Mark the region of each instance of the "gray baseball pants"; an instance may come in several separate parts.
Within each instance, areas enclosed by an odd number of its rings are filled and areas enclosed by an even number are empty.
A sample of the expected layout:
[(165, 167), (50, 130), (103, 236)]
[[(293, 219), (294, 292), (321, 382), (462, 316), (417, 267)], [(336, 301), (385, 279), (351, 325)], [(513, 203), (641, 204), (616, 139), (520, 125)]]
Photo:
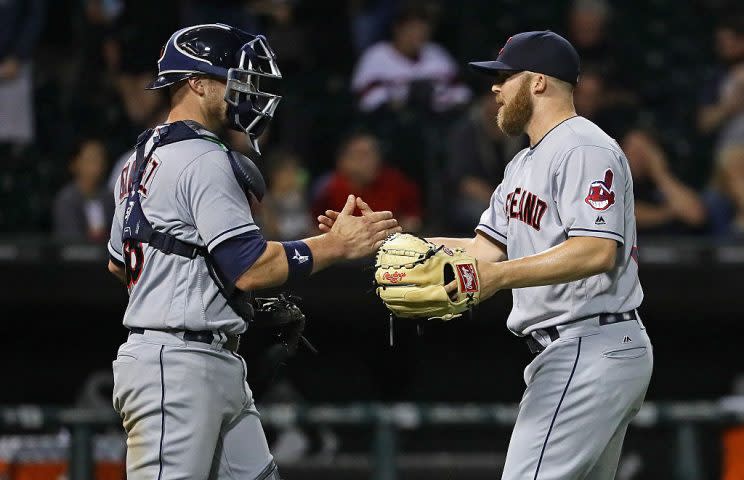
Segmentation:
[(637, 413), (644, 399), (651, 376), (653, 361), (652, 345), (640, 319), (599, 326), (598, 317), (587, 320), (557, 327), (561, 337), (552, 342), (544, 336), (535, 335), (546, 348), (525, 368), (524, 375), (526, 386), (509, 446), (502, 480), (609, 480), (614, 478), (628, 424)]
[(211, 344), (184, 341), (181, 334), (147, 330), (142, 334), (131, 334), (127, 342), (122, 345), (113, 364), (114, 384), (113, 401), (115, 410), (121, 415), (127, 435), (127, 479), (134, 480), (250, 480), (279, 479), (278, 470), (269, 449), (250, 390), (245, 380), (245, 364), (240, 356), (222, 347), (224, 341), (216, 340)]

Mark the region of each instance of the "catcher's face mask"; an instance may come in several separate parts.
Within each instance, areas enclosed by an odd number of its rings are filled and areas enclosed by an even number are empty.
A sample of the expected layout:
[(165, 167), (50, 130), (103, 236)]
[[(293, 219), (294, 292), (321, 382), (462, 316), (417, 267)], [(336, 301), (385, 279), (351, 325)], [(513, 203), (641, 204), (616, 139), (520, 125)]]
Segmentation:
[(282, 96), (262, 90), (260, 84), (269, 80), (269, 86), (277, 86), (272, 84), (282, 78), (278, 67), (275, 54), (268, 44), (265, 37), (259, 35), (240, 48), (238, 67), (228, 69), (225, 100), (228, 104), (228, 115), (230, 128), (247, 133), (254, 149), (258, 151), (257, 139), (268, 125), (273, 116)]

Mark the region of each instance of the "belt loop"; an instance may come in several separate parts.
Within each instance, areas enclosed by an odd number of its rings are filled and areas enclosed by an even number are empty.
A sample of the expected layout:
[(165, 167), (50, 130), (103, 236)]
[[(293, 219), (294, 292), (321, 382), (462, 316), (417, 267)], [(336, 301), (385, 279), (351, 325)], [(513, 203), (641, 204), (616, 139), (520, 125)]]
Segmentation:
[(220, 350), (222, 349), (227, 339), (227, 337), (223, 332), (218, 330), (219, 331), (213, 332), (213, 339), (212, 345), (215, 349)]
[(175, 244), (175, 237), (170, 235), (163, 235), (164, 239), (163, 244), (163, 253), (167, 254), (171, 254), (173, 252), (173, 248)]

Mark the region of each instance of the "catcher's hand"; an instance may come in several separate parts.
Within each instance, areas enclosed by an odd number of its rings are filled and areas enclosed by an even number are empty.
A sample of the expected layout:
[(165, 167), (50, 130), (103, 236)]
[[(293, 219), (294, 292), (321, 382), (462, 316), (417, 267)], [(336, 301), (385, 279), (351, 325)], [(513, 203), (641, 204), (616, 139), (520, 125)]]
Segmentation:
[[(376, 292), (390, 311), (400, 318), (423, 318), (449, 320), (459, 316), (465, 311), (478, 303), (480, 295), (480, 283), (477, 268), (476, 259), (468, 255), (461, 249), (452, 250), (443, 246), (437, 246), (419, 237), (409, 234), (394, 234), (382, 244), (377, 253), (375, 271)], [(455, 279), (456, 288), (449, 295), (445, 287)]]

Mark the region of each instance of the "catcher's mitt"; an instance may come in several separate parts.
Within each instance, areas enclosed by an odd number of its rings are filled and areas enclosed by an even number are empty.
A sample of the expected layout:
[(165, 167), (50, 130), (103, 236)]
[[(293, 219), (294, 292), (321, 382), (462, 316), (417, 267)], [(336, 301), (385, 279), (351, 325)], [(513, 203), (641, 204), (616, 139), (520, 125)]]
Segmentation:
[(306, 321), (304, 314), (296, 304), (299, 298), (284, 294), (280, 294), (276, 297), (270, 298), (255, 298), (253, 306), (254, 313), (241, 342), (241, 348), (245, 356), (247, 368), (247, 380), (256, 396), (260, 396), (268, 387), (273, 380), (281, 366), (285, 365), (289, 358), (295, 354), (299, 343), (302, 343), (315, 353), (314, 347), (302, 336)]
[(253, 319), (248, 325), (249, 333), (260, 331), (272, 339), (272, 343), (280, 345), (286, 350), (286, 356), (292, 356), (296, 351), (300, 341), (306, 342), (302, 334), (304, 330), (306, 321), (304, 315), (295, 303), (300, 298), (280, 293), (276, 298), (256, 298)]
[[(437, 246), (419, 237), (409, 234), (394, 234), (381, 245), (376, 256), (375, 273), (376, 292), (390, 311), (398, 317), (409, 318), (423, 318), (449, 320), (458, 316), (479, 302), (480, 288), (476, 259), (468, 255), (461, 249), (452, 250), (443, 246)], [(457, 278), (457, 290), (448, 295), (444, 286)]]

